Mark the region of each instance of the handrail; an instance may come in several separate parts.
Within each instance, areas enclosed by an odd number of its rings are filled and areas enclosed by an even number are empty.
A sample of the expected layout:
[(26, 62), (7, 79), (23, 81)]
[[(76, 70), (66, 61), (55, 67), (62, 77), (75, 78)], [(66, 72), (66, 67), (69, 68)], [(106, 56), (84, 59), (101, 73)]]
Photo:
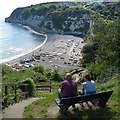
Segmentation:
[[(10, 83), (6, 84), (7, 83), (3, 83), (2, 86), (2, 108), (4, 108), (10, 105), (11, 103), (12, 105), (14, 100), (14, 104), (15, 103), (21, 100), (26, 99), (29, 97), (28, 84), (24, 83), (26, 84), (16, 83), (12, 83), (14, 84)], [(24, 91), (22, 91), (22, 89), (24, 86)]]
[(16, 83), (3, 83), (0, 85), (5, 86), (3, 85), (8, 86), (9, 86), (13, 85), (11, 86), (16, 85), (20, 85), (18, 86), (22, 85), (26, 86), (24, 85), (28, 86), (28, 84), (24, 83), (25, 84), (21, 83), (22, 84)]

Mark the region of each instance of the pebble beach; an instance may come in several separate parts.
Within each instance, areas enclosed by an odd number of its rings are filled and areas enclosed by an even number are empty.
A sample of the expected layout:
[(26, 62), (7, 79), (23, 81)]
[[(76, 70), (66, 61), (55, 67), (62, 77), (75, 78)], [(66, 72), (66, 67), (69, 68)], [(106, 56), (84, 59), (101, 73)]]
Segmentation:
[[(46, 37), (45, 40), (42, 45), (39, 46), (33, 50), (26, 53), (25, 54), (11, 60), (4, 62), (4, 64), (6, 64), (15, 68), (16, 64), (17, 66), (21, 66), (21, 61), (23, 62), (22, 65), (23, 66), (29, 67), (30, 63), (32, 65), (41, 65), (47, 68), (52, 68), (52, 69), (56, 68), (60, 70), (68, 70), (73, 69), (79, 67), (80, 67), (80, 58), (82, 58), (81, 50), (84, 45), (84, 42), (82, 38), (73, 36), (72, 35), (68, 35), (52, 34), (43, 35)], [(30, 61), (29, 60), (30, 58), (35, 59)], [(24, 61), (28, 60), (28, 62), (24, 62)]]

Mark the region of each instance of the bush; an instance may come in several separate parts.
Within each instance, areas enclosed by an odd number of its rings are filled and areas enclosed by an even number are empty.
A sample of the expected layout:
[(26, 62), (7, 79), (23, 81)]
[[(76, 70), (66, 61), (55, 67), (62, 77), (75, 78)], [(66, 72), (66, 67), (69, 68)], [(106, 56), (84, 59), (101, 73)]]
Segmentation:
[(85, 64), (95, 62), (96, 55), (97, 45), (95, 44), (89, 43), (87, 44), (83, 47), (81, 52), (83, 53), (83, 58), (82, 63)]
[(33, 67), (33, 70), (36, 72), (44, 74), (44, 67), (39, 65), (37, 65)]
[(61, 81), (62, 79), (62, 77), (58, 71), (59, 70), (54, 70), (51, 75), (51, 79), (54, 81)]
[[(27, 90), (28, 90), (29, 97), (33, 97), (35, 94), (35, 85), (33, 80), (29, 78), (26, 78), (26, 80), (23, 80), (25, 81), (21, 83), (25, 84), (23, 83), (28, 84)], [(23, 89), (22, 88), (22, 90), (23, 90)]]

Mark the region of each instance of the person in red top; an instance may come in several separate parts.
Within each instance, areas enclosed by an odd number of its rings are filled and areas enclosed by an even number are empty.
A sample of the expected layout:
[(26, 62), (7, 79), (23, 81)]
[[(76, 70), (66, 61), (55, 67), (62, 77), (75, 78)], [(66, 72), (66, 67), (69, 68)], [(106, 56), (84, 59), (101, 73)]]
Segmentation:
[(61, 86), (59, 90), (58, 91), (59, 95), (58, 93), (59, 97), (59, 98), (63, 98), (68, 97), (78, 96), (78, 92), (77, 83), (76, 81), (72, 79), (72, 75), (69, 73), (67, 73), (65, 77), (65, 80), (63, 81)]

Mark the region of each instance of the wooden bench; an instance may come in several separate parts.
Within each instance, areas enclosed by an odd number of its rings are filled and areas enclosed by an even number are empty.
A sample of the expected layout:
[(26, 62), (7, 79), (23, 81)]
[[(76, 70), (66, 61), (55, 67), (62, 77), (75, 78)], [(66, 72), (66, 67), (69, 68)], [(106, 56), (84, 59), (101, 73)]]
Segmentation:
[(68, 109), (71, 105), (73, 105), (77, 103), (89, 102), (89, 101), (93, 104), (101, 107), (105, 107), (107, 102), (112, 94), (113, 93), (112, 89), (111, 91), (100, 92), (93, 94), (86, 95), (82, 96), (70, 97), (59, 99), (55, 99), (56, 104), (60, 107), (60, 111), (62, 114), (66, 114)]

